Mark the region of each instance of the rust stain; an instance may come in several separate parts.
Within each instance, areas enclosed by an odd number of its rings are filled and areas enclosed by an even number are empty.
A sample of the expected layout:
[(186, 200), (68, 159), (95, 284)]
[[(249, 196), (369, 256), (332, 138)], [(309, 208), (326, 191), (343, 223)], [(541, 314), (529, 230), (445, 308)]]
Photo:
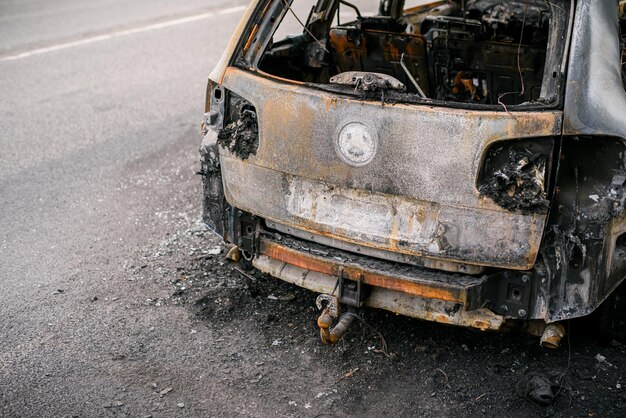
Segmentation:
[[(266, 73), (260, 70), (256, 70), (258, 74), (269, 79), (272, 79), (276, 81), (279, 81), (291, 84), (298, 86), (302, 86), (306, 84), (305, 82), (293, 80), (288, 79), (283, 77), (272, 75), (268, 73)], [(228, 67), (233, 69), (234, 71), (235, 69), (236, 68), (232, 67)]]
[(450, 324), (451, 322), (448, 316), (442, 314), (438, 314), (433, 317), (434, 321), (439, 323)]
[(527, 254), (527, 268), (530, 269), (534, 264), (540, 249), (541, 236), (543, 235), (543, 227), (540, 231), (536, 222), (531, 222), (530, 235), (528, 241), (530, 248)]
[(243, 49), (245, 53), (249, 49), (253, 41), (254, 40), (259, 29), (259, 25), (255, 25)]
[(435, 7), (436, 7), (447, 4), (448, 2), (444, 0), (445, 1), (437, 1), (430, 3), (425, 4), (412, 7), (406, 10), (405, 9), (405, 14), (414, 14), (423, 11), (429, 10)]
[(476, 320), (470, 325), (474, 328), (480, 329), (480, 330), (484, 331), (488, 330), (492, 328), (490, 323), (488, 321)]
[(323, 96), (322, 99), (325, 105), (327, 111), (337, 109), (338, 105), (339, 99), (335, 97)]
[(270, 2), (268, 2), (263, 10), (261, 14), (261, 18), (263, 18), (267, 13), (272, 3)]
[(269, 257), (282, 262), (304, 269), (333, 276), (337, 275), (338, 267), (341, 265), (345, 274), (352, 280), (357, 280), (361, 276), (364, 284), (392, 290), (428, 299), (433, 299), (466, 304), (466, 293), (462, 291), (457, 291), (434, 286), (429, 284), (415, 283), (402, 278), (343, 264), (334, 261), (322, 259), (316, 256), (294, 250), (262, 239), (260, 252)]

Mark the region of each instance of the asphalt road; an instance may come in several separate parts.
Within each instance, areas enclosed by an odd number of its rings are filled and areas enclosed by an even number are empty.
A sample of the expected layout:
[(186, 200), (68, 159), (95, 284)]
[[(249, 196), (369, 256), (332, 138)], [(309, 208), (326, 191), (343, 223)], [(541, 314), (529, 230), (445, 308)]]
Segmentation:
[[(145, 338), (156, 338), (153, 367), (182, 371), (186, 359), (177, 358), (176, 335), (147, 336), (156, 327), (174, 330), (185, 326), (184, 313), (142, 314), (140, 309), (129, 307), (125, 267), (137, 252), (166, 237), (168, 214), (189, 213), (199, 217), (200, 187), (195, 171), (206, 80), (238, 21), (246, 1), (192, 0), (181, 2), (169, 0), (127, 2), (120, 0), (71, 1), (1, 0), (0, 9), (0, 261), (0, 416), (101, 415), (102, 405), (116, 401), (125, 373), (116, 373), (117, 362), (109, 360)], [(134, 410), (149, 413), (151, 406)], [(147, 392), (149, 380), (140, 383)]]
[[(0, 417), (97, 416), (403, 416), (601, 416), (622, 415), (626, 409), (626, 348), (617, 342), (601, 343), (581, 337), (565, 349), (548, 353), (526, 336), (485, 334), (400, 318), (380, 312), (363, 312), (368, 325), (358, 325), (333, 349), (322, 346), (317, 335), (313, 294), (259, 275), (251, 278), (233, 271), (216, 253), (222, 244), (199, 225), (201, 191), (198, 170), (199, 123), (202, 117), (206, 80), (243, 12), (244, 0), (134, 0), (51, 1), (0, 0)], [(516, 395), (517, 382), (534, 373), (547, 376), (555, 383), (556, 402), (543, 408)]]

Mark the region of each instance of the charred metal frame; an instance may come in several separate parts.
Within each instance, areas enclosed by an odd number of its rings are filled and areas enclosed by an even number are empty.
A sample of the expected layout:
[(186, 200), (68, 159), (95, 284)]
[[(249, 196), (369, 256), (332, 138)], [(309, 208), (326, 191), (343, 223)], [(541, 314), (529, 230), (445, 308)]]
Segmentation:
[[(571, 29), (574, 0), (553, 0), (548, 3), (554, 18), (551, 27), (548, 40), (546, 61), (544, 67), (544, 77), (542, 85), (540, 102), (531, 102), (506, 107), (506, 111), (524, 111), (558, 109), (562, 106), (566, 71), (566, 63), (565, 59), (569, 44), (568, 34)], [(246, 30), (242, 32), (236, 54), (231, 55), (231, 64), (254, 72), (270, 79), (281, 80), (280, 78), (259, 70), (259, 63), (269, 44), (271, 37), (288, 11), (286, 6), (295, 0), (269, 0), (263, 2), (257, 1), (260, 5), (254, 9), (253, 16)], [(422, 104), (452, 108), (466, 108), (480, 110), (505, 110), (500, 106), (439, 100), (422, 97), (418, 94), (408, 95), (393, 91), (386, 91), (382, 99), (394, 103)], [(372, 100), (372, 96), (364, 92), (354, 92), (336, 85), (328, 84), (304, 83), (305, 85), (346, 97), (355, 97)], [(332, 17), (325, 20), (321, 18), (313, 21), (310, 31), (317, 39), (324, 39), (328, 36), (324, 33), (330, 28)], [(333, 16), (340, 3), (338, 0), (325, 0), (318, 2), (316, 9), (312, 10), (312, 15), (320, 14), (320, 10), (330, 7), (326, 16)], [(405, 1), (399, 0), (390, 3), (395, 15), (401, 8)]]
[[(581, 0), (559, 3), (572, 19), (558, 20), (562, 32), (552, 30), (543, 88), (556, 96), (542, 106), (512, 106), (506, 113), (489, 107), (428, 100), (386, 91), (387, 98), (401, 102), (392, 106), (366, 97), (351, 97), (338, 88), (294, 82), (259, 73), (256, 65), (286, 10), (284, 1), (252, 1), (222, 60), (210, 76), (202, 151), (206, 223), (227, 241), (238, 245), (257, 269), (320, 293), (333, 293), (340, 287), (342, 304), (382, 308), (422, 319), (486, 329), (500, 329), (508, 319), (543, 320), (549, 323), (591, 314), (626, 277), (626, 92), (622, 81), (621, 48), (616, 4), (610, 1)], [(336, 156), (333, 138), (339, 128), (355, 120), (366, 125), (380, 137), (379, 154), (366, 167), (350, 167)], [(242, 158), (236, 151), (219, 145), (218, 133), (230, 120), (234, 99), (243, 98), (258, 122), (258, 149)], [(527, 173), (544, 170), (543, 194), (533, 189), (537, 199), (524, 203), (524, 180), (534, 181)], [(483, 188), (501, 167), (508, 167), (507, 178), (518, 174), (521, 178), (509, 183), (494, 183), (496, 193)], [(509, 204), (497, 197), (497, 184), (504, 184), (510, 198), (520, 198)], [(528, 156), (517, 156), (516, 144), (534, 143)], [(442, 157), (441, 150), (455, 150)]]

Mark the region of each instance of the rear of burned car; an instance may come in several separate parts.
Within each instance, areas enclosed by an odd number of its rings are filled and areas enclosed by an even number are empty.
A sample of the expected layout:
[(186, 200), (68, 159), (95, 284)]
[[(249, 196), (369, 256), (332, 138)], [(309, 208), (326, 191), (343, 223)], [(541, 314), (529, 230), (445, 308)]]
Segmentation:
[[(626, 276), (626, 221), (624, 210), (626, 111), (618, 5), (616, 1), (494, 1), (438, 2), (405, 10), (404, 1), (383, 0), (368, 17), (363, 11), (373, 3), (320, 0), (303, 14), (297, 5), (305, 0), (258, 0), (251, 3), (223, 58), (210, 77), (201, 150), (205, 222), (235, 248), (248, 263), (266, 273), (325, 295), (335, 317), (341, 307), (376, 307), (421, 319), (497, 331), (513, 320), (523, 320), (543, 331), (547, 325), (592, 313)], [(286, 16), (299, 16), (299, 35), (280, 39), (275, 33)], [(343, 16), (356, 9), (354, 19), (342, 22)]]

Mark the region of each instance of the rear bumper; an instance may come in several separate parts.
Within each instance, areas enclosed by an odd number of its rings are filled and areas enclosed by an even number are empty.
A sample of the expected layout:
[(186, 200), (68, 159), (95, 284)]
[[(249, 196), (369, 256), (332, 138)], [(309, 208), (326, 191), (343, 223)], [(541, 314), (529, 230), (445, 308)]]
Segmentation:
[(352, 281), (361, 281), (366, 291), (362, 306), (377, 308), (420, 319), (486, 330), (500, 330), (507, 318), (486, 308), (492, 298), (491, 293), (498, 290), (495, 282), (486, 276), (481, 278), (436, 272), (416, 267), (399, 265), (356, 255), (291, 238), (272, 239), (264, 237), (260, 239), (258, 253), (252, 262), (257, 269), (288, 282), (319, 293), (336, 294), (340, 274)]

